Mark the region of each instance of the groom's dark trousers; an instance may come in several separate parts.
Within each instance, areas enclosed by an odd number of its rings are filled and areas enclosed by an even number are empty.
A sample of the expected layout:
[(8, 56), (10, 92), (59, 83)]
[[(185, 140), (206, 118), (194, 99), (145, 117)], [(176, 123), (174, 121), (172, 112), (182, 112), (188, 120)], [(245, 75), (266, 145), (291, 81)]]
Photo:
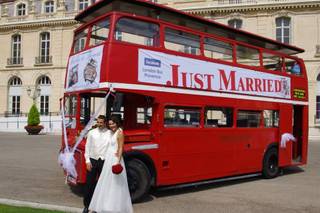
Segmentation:
[(98, 178), (102, 170), (104, 160), (101, 160), (100, 158), (97, 160), (90, 158), (91, 163), (92, 167), (91, 171), (87, 171), (86, 179), (86, 183), (84, 189), (84, 198), (83, 200), (84, 206), (88, 208), (90, 204)]

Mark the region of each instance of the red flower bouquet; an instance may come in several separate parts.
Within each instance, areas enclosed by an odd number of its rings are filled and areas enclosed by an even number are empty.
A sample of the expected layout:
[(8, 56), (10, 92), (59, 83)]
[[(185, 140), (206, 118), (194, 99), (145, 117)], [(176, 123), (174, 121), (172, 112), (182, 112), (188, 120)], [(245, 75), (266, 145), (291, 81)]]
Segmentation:
[(116, 164), (112, 166), (112, 172), (115, 174), (120, 174), (123, 170), (123, 168), (121, 164), (119, 163), (120, 164)]

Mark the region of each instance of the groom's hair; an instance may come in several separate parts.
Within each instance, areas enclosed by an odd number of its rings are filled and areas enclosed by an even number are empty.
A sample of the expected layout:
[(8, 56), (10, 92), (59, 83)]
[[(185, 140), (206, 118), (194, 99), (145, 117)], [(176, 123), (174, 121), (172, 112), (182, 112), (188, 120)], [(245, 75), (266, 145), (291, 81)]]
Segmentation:
[(106, 121), (106, 116), (102, 115), (100, 115), (96, 118), (99, 119), (103, 119), (105, 123)]

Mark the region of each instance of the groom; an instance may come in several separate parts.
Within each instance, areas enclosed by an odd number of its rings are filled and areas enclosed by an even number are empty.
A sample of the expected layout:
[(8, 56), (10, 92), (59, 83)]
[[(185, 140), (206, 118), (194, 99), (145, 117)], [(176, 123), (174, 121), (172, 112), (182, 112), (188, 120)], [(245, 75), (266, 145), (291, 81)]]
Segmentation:
[(90, 204), (93, 194), (97, 181), (97, 176), (101, 173), (104, 161), (104, 156), (107, 146), (107, 138), (108, 130), (106, 127), (106, 117), (103, 115), (99, 115), (96, 124), (97, 128), (93, 129), (94, 130), (89, 131), (85, 147), (85, 155), (84, 153), (86, 164), (87, 174), (86, 179), (86, 183), (84, 193), (84, 201), (83, 199), (84, 206), (83, 213), (87, 213), (89, 212), (88, 208)]

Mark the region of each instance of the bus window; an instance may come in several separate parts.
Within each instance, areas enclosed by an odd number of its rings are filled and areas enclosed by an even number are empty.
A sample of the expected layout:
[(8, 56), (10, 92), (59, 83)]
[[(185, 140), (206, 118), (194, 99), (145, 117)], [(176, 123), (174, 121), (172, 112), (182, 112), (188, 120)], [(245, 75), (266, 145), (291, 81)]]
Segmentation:
[(88, 33), (88, 29), (87, 28), (83, 30), (76, 34), (74, 40), (74, 53), (76, 53), (84, 49), (85, 47)]
[(151, 124), (152, 110), (152, 108), (150, 107), (138, 107), (137, 110), (137, 124)]
[(117, 22), (116, 27), (115, 34), (114, 36), (116, 40), (138, 44), (148, 46), (159, 46), (159, 26), (156, 24), (151, 23), (143, 21), (131, 19), (129, 18), (122, 18)]
[(206, 57), (218, 59), (232, 62), (233, 60), (232, 54), (233, 52), (232, 44), (225, 42), (210, 38), (205, 38), (204, 41), (204, 54)]
[(294, 60), (295, 59), (285, 58), (285, 68), (286, 72), (292, 74), (297, 75), (301, 75), (301, 69), (299, 64), (298, 61)]
[(166, 27), (165, 32), (165, 48), (176, 51), (196, 55), (200, 55), (200, 36), (178, 30), (171, 29)]
[(278, 111), (270, 110), (264, 110), (263, 113), (264, 123), (264, 127), (279, 127), (279, 113)]
[(237, 113), (237, 127), (246, 127), (244, 128), (253, 127), (259, 127), (260, 125), (261, 112), (259, 111), (253, 111), (239, 110)]
[(76, 115), (77, 97), (75, 96), (68, 96), (66, 97), (65, 98), (65, 108), (66, 126), (68, 128), (76, 128)]
[(236, 53), (237, 61), (239, 64), (243, 64), (251, 66), (256, 66), (256, 67), (260, 66), (260, 63), (259, 50), (249, 47), (241, 45), (238, 44), (236, 47)]
[(108, 18), (93, 24), (92, 28), (92, 32), (91, 33), (89, 45), (92, 46), (97, 45), (105, 41), (108, 37), (110, 25), (110, 19)]
[(178, 107), (169, 106), (165, 108), (164, 113), (164, 125), (167, 127), (198, 127), (200, 123), (200, 108), (196, 108)]
[(233, 125), (233, 110), (232, 108), (214, 107), (207, 107), (205, 111), (205, 127), (232, 127)]
[(263, 53), (263, 65), (265, 69), (275, 71), (282, 71), (282, 67), (283, 61), (281, 57), (280, 56), (269, 53)]

